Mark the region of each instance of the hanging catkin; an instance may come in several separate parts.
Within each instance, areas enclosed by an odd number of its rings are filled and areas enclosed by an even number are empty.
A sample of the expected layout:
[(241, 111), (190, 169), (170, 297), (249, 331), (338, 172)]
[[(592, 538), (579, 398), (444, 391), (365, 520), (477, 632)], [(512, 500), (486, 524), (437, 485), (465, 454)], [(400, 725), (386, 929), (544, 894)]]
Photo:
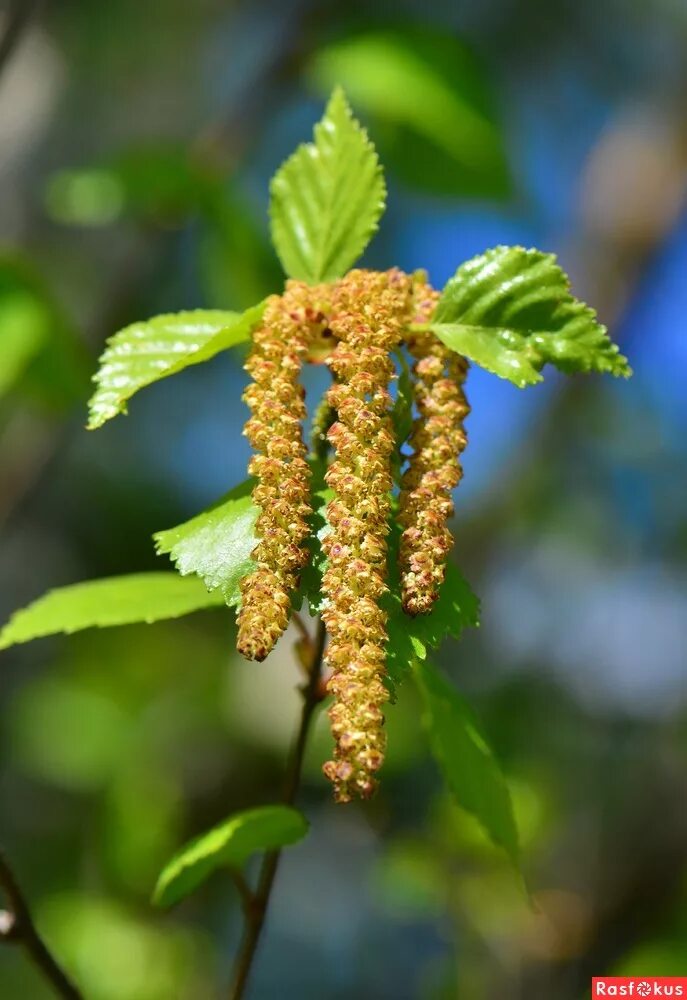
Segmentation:
[(238, 649), (247, 658), (263, 660), (287, 626), (292, 595), (307, 557), (304, 544), (310, 529), (309, 469), (302, 430), (305, 408), (299, 377), (304, 360), (327, 362), (335, 379), (313, 422), (316, 455), (323, 458), (322, 445), (327, 440), (335, 452), (324, 478), (335, 496), (325, 511), (329, 530), (322, 542), (327, 561), (322, 583), (325, 604), (322, 615), (330, 638), (325, 661), (330, 670), (327, 691), (334, 697), (328, 713), (335, 742), (334, 757), (323, 766), (339, 801), (372, 795), (385, 750), (383, 707), (389, 696), (384, 682), (388, 618), (379, 601), (387, 589), (387, 542), (393, 481), (391, 460), (396, 444), (390, 413), (393, 401), (388, 389), (395, 370), (390, 354), (405, 339), (415, 361), (413, 371), (414, 398), (418, 413), (410, 438), (412, 454), (402, 480), (399, 507), (402, 597), (405, 610), (412, 615), (429, 611), (442, 581), (451, 538), (446, 522), (452, 513), (451, 491), (461, 477), (459, 457), (466, 443), (462, 422), (469, 411), (462, 389), (468, 365), (430, 333), (411, 331), (411, 323), (428, 323), (439, 298), (423, 278), (393, 269), (385, 273), (355, 270), (333, 285), (311, 288), (301, 282), (288, 281), (284, 295), (270, 298), (261, 325), (253, 334), (253, 349), (245, 367), (254, 379), (243, 396), (252, 413), (244, 430), (256, 452), (248, 469), (257, 479), (252, 498), (260, 510), (255, 526), (259, 541), (252, 554), (257, 568), (241, 582)]
[[(403, 608), (410, 615), (428, 613), (436, 599), (445, 574), (446, 557), (454, 541), (446, 523), (453, 513), (452, 490), (462, 478), (460, 456), (467, 443), (464, 421), (470, 410), (463, 388), (468, 366), (466, 360), (449, 349), (432, 333), (411, 333), (408, 338), (408, 349), (416, 360), (413, 367), (414, 395), (418, 416), (413, 425), (410, 441), (413, 450), (403, 478), (399, 502), (399, 522), (402, 528), (399, 557)], [(421, 278), (415, 285), (415, 323), (428, 323), (440, 296)]]
[(348, 801), (354, 794), (369, 798), (376, 786), (374, 775), (383, 762), (385, 746), (382, 707), (389, 697), (383, 681), (386, 653), (386, 615), (379, 606), (379, 599), (385, 591), (388, 523), (392, 482), (390, 460), (395, 444), (389, 412), (392, 402), (388, 389), (395, 368), (388, 354), (399, 344), (411, 309), (411, 280), (397, 269), (382, 273), (354, 270), (338, 284), (333, 295), (330, 328), (339, 342), (328, 362), (337, 380), (326, 396), (338, 416), (327, 435), (336, 453), (325, 478), (336, 497), (327, 507), (327, 520), (331, 529), (323, 544), (328, 560), (322, 586), (327, 599), (323, 615), (330, 639), (325, 659), (332, 672), (327, 688), (334, 700), (329, 713), (335, 744), (334, 758), (323, 769), (333, 783), (338, 801)]
[(241, 581), (242, 604), (239, 612), (237, 649), (248, 659), (264, 660), (288, 624), (291, 594), (298, 584), (300, 572), (308, 557), (303, 544), (309, 532), (308, 518), (311, 512), (309, 485), (310, 476), (302, 430), (302, 422), (305, 416), (304, 393), (299, 381), (300, 371), (309, 346), (326, 325), (323, 311), (328, 290), (308, 287), (304, 282), (288, 281), (283, 295), (269, 298), (261, 326), (253, 332), (253, 347), (245, 367), (253, 379), (243, 396), (252, 414), (243, 431), (256, 451), (249, 465), (249, 473), (258, 479), (251, 497), (260, 510), (255, 529), (259, 542), (251, 554), (258, 567)]

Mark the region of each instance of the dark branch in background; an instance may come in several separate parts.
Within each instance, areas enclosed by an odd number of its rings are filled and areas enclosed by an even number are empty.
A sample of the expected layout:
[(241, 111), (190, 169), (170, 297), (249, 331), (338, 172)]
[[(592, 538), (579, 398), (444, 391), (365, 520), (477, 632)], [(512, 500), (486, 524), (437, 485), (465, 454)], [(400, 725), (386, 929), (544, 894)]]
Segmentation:
[(68, 977), (48, 948), (35, 926), (27, 902), (12, 870), (3, 854), (0, 851), (0, 884), (8, 900), (10, 909), (0, 912), (0, 939), (4, 942), (19, 945), (25, 950), (31, 962), (42, 976), (53, 988), (58, 996), (72, 1000), (83, 1000), (81, 993)]
[[(242, 942), (236, 962), (233, 982), (229, 994), (230, 1000), (239, 1000), (243, 997), (260, 939), (271, 894), (281, 855), (280, 849), (265, 854), (261, 867), (256, 891), (247, 893), (241, 888), (244, 913), (244, 930)], [(323, 622), (319, 620), (306, 684), (302, 687), (303, 703), (299, 728), (286, 772), (281, 802), (289, 806), (293, 806), (300, 784), (304, 755), (311, 724), (316, 707), (322, 700), (324, 694), (321, 679), (323, 658), (326, 636)]]
[(32, 18), (43, 0), (15, 0), (6, 16), (5, 27), (0, 42), (0, 73), (1, 75), (21, 39)]

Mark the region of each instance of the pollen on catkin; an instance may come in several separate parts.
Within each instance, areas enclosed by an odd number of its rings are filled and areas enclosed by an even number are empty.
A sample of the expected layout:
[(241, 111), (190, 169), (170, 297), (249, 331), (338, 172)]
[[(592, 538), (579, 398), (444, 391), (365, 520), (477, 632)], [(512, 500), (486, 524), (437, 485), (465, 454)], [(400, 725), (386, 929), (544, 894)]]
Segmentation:
[[(461, 454), (467, 443), (464, 421), (470, 410), (463, 388), (468, 366), (466, 359), (450, 350), (431, 332), (410, 333), (407, 339), (408, 348), (415, 361), (413, 368), (414, 398), (418, 413), (410, 437), (412, 453), (401, 483), (398, 520), (402, 528), (399, 557), (403, 607), (407, 614), (414, 615), (430, 612), (445, 574), (446, 557), (454, 541), (446, 523), (453, 513), (452, 490), (462, 478)], [(415, 284), (415, 323), (429, 322), (440, 295), (421, 278)]]
[(322, 588), (327, 600), (322, 615), (330, 637), (325, 659), (331, 672), (327, 690), (334, 698), (329, 714), (335, 745), (334, 758), (324, 765), (324, 772), (334, 785), (337, 801), (349, 801), (355, 794), (367, 799), (376, 788), (375, 773), (383, 762), (385, 747), (382, 707), (389, 697), (383, 681), (386, 655), (386, 615), (378, 603), (386, 589), (388, 525), (392, 482), (391, 457), (395, 444), (390, 415), (392, 400), (387, 388), (395, 370), (389, 354), (400, 342), (411, 311), (411, 278), (396, 269), (384, 273), (353, 270), (334, 287), (329, 325), (338, 343), (328, 362), (336, 380), (326, 395), (337, 416), (327, 435), (336, 453), (325, 477), (336, 498), (326, 507), (330, 533), (322, 540), (327, 562)]
[(299, 374), (310, 345), (326, 326), (325, 313), (328, 288), (311, 288), (302, 282), (289, 280), (282, 296), (273, 296), (268, 300), (261, 326), (253, 332), (253, 347), (245, 366), (253, 381), (242, 396), (252, 413), (243, 430), (256, 452), (247, 469), (257, 480), (251, 497), (260, 511), (254, 528), (259, 541), (251, 555), (257, 566), (240, 584), (242, 601), (238, 616), (237, 650), (248, 659), (264, 660), (288, 625), (292, 591), (297, 587), (301, 570), (307, 560), (307, 551), (303, 544), (309, 533), (310, 497), (310, 476), (302, 430), (302, 422), (305, 416), (304, 392), (299, 382)]

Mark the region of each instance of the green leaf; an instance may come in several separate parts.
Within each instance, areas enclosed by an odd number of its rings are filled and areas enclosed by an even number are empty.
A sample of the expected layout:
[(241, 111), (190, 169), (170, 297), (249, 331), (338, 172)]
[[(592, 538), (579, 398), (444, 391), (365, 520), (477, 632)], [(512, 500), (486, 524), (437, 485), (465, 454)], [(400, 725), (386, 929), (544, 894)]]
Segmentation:
[(110, 338), (101, 359), (98, 371), (94, 378), (97, 388), (89, 404), (89, 429), (96, 429), (113, 417), (127, 410), (127, 402), (137, 391), (163, 378), (177, 373), (190, 365), (205, 361), (222, 351), (249, 339), (251, 331), (262, 317), (265, 303), (261, 303), (240, 314), (216, 310), (200, 310), (163, 315), (130, 325)]
[(258, 808), (239, 813), (191, 841), (173, 858), (160, 875), (153, 896), (154, 904), (167, 908), (190, 894), (216, 870), (225, 867), (240, 869), (251, 855), (258, 851), (270, 851), (301, 841), (308, 831), (308, 823), (301, 813), (290, 807), (279, 805)]
[(453, 34), (414, 25), (411, 31), (400, 26), (369, 30), (343, 38), (318, 50), (306, 71), (318, 90), (327, 92), (337, 82), (344, 87), (354, 105), (374, 117), (375, 131), (384, 163), (406, 182), (437, 194), (503, 197), (510, 189), (503, 138), (495, 119), (488, 72)]
[(489, 370), (521, 387), (541, 381), (540, 370), (548, 361), (566, 373), (593, 371), (626, 377), (632, 373), (627, 360), (610, 340), (605, 327), (599, 323), (593, 310), (571, 295), (568, 277), (557, 264), (554, 255), (520, 247), (497, 246), (463, 264), (445, 287), (430, 327), (447, 346)]
[(59, 633), (71, 633), (91, 627), (107, 627), (141, 622), (150, 623), (160, 620), (179, 617), (200, 609), (216, 606), (223, 603), (219, 595), (210, 594), (200, 581), (182, 579), (174, 572), (136, 574), (95, 580), (64, 587), (49, 592), (25, 608), (16, 612), (0, 633), (0, 649), (41, 637)]
[(503, 774), (474, 713), (466, 701), (429, 661), (415, 664), (414, 674), (424, 705), (424, 721), (433, 754), (460, 806), (474, 815), (493, 842), (504, 849), (515, 866), (519, 867), (520, 856), (517, 830), (509, 791)]
[(366, 133), (354, 118), (342, 90), (336, 87), (329, 101), (324, 116), (314, 129), (314, 142), (300, 146), (278, 171), (271, 182), (271, 218), (273, 243), (286, 273), (290, 276), (313, 284), (333, 280), (343, 275), (362, 253), (378, 226), (378, 221), (384, 209), (386, 192), (382, 171), (376, 152)]
[(158, 532), (154, 536), (157, 554), (169, 554), (181, 576), (197, 574), (204, 582), (209, 591), (219, 591), (227, 605), (236, 607), (240, 602), (239, 581), (255, 568), (250, 556), (258, 541), (253, 530), (259, 511), (250, 498), (254, 482), (247, 480), (234, 489), (210, 508), (179, 526)]
[[(206, 511), (177, 527), (158, 532), (154, 536), (157, 554), (169, 554), (181, 575), (198, 574), (210, 591), (220, 589), (228, 606), (238, 606), (241, 600), (240, 581), (255, 568), (250, 554), (258, 542), (255, 532), (255, 524), (259, 511), (250, 498), (254, 480), (246, 480)], [(318, 613), (322, 607), (321, 580), (326, 560), (320, 544), (321, 538), (329, 530), (324, 516), (327, 503), (332, 499), (333, 493), (324, 486), (322, 478), (324, 468), (315, 460), (311, 463), (314, 478), (312, 500), (314, 509), (311, 521), (312, 531), (306, 543), (310, 553), (310, 560), (302, 570), (300, 590), (292, 596), (294, 607), (298, 608), (303, 597), (307, 598), (311, 613)]]

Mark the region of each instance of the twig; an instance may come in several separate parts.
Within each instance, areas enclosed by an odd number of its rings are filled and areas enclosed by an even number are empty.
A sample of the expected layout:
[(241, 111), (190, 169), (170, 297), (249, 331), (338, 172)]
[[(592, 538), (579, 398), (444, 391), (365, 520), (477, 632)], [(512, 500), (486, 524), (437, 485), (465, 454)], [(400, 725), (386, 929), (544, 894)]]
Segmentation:
[(310, 634), (304, 620), (298, 612), (294, 612), (292, 615), (292, 620), (299, 632), (302, 639), (310, 642)]
[(0, 73), (2, 73), (30, 22), (33, 15), (39, 7), (41, 0), (15, 0), (14, 5), (7, 15), (5, 28), (0, 41)]
[(248, 915), (254, 904), (254, 895), (242, 871), (238, 869), (231, 869), (231, 875), (241, 898), (244, 914)]
[[(265, 853), (261, 867), (256, 891), (251, 896), (250, 906), (244, 906), (245, 920), (243, 939), (236, 962), (233, 982), (229, 994), (230, 1000), (242, 1000), (264, 924), (271, 893), (279, 863), (281, 850)], [(307, 683), (302, 690), (303, 702), (299, 729), (286, 772), (281, 802), (286, 805), (293, 805), (300, 784), (304, 754), (314, 712), (322, 698), (321, 681), (322, 665), (326, 636), (324, 624), (320, 619)]]
[(58, 996), (72, 1000), (83, 1000), (81, 992), (71, 981), (52, 954), (36, 928), (27, 902), (10, 866), (4, 855), (0, 851), (0, 885), (4, 891), (11, 907), (11, 911), (3, 911), (0, 923), (0, 939), (5, 942), (21, 945), (36, 968), (52, 986)]

